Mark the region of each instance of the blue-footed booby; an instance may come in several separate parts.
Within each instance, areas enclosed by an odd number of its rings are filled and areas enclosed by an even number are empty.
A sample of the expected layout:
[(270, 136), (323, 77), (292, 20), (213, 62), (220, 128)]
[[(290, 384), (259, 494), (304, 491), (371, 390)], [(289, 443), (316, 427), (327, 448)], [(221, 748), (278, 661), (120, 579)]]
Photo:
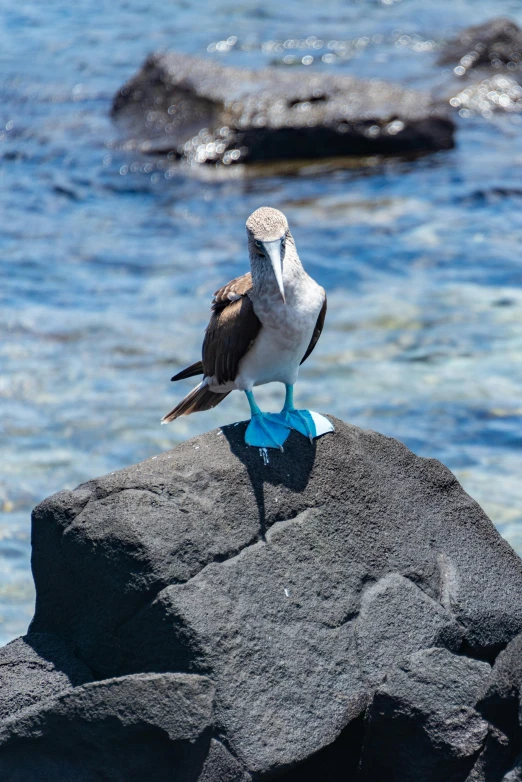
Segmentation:
[[(284, 214), (274, 208), (262, 207), (251, 214), (246, 223), (251, 271), (233, 280), (215, 292), (211, 307), (212, 315), (204, 337), (202, 359), (174, 376), (173, 381), (203, 374), (203, 380), (161, 420), (166, 424), (180, 416), (214, 408), (233, 390), (245, 391), (252, 416), (244, 437), (247, 445), (281, 449), (292, 428), (311, 439), (334, 429), (332, 424), (318, 413), (295, 409), (293, 401), (293, 387), (297, 380), (299, 367), (312, 352), (322, 332), (327, 307), (325, 291), (304, 271)], [(254, 398), (253, 387), (276, 381), (286, 386), (285, 402), (280, 414), (262, 413)]]

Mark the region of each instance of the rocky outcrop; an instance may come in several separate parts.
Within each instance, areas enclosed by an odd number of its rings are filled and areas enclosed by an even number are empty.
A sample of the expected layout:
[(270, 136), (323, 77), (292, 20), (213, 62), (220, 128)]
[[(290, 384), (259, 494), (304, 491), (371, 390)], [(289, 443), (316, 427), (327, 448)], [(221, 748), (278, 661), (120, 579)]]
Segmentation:
[[(522, 63), (522, 32), (513, 20), (503, 18), (497, 18), (482, 24), (465, 29), (443, 50), (439, 60), (440, 64), (451, 64), (455, 75), (465, 82), (457, 92), (449, 99), (450, 105), (464, 112), (463, 116), (480, 115), (489, 118), (493, 112), (517, 113), (522, 111), (522, 88), (520, 84)], [(477, 81), (477, 75), (483, 77)]]
[(522, 61), (522, 32), (515, 22), (507, 18), (501, 17), (465, 29), (444, 48), (439, 58), (440, 64), (453, 64), (467, 70), (473, 67), (488, 66), (498, 67), (510, 63), (514, 70), (518, 68), (518, 64)]
[(35, 633), (29, 636), (19, 638), (0, 649), (0, 720), (4, 720), (42, 700), (48, 698), (82, 684), (92, 681), (93, 677), (89, 669), (77, 658), (60, 638), (46, 633)]
[[(56, 638), (68, 662), (47, 671), (54, 679), (38, 700), (18, 701), (17, 712), (0, 722), (0, 776), (23, 780), (68, 778), (141, 779), (146, 767), (149, 779), (215, 782), (279, 779), (287, 782), (348, 779), (453, 782), (495, 782), (511, 771), (522, 748), (518, 716), (520, 685), (519, 634), (522, 630), (522, 563), (481, 510), (441, 463), (417, 457), (397, 441), (335, 421), (336, 432), (311, 443), (292, 432), (283, 453), (269, 452), (269, 458), (244, 444), (244, 423), (207, 433), (145, 462), (50, 497), (33, 514), (33, 568), (37, 590), (36, 612), (26, 644), (33, 638)], [(73, 659), (81, 668), (74, 679), (63, 673)], [(21, 761), (24, 776), (9, 776)], [(31, 776), (38, 767), (48, 775)]]
[(210, 60), (197, 59), (184, 54), (170, 53), (150, 56), (141, 69), (118, 93), (114, 100), (112, 114), (130, 140), (125, 146), (134, 145), (144, 152), (169, 154), (197, 163), (212, 162), (229, 163), (319, 158), (340, 156), (401, 155), (447, 149), (453, 146), (453, 123), (444, 107), (433, 105), (429, 96), (385, 82), (302, 70), (290, 71), (274, 68), (257, 72), (224, 66)]
[(77, 687), (3, 722), (0, 727), (0, 769), (4, 780), (60, 779), (89, 780), (100, 779), (143, 780), (152, 772), (156, 780), (171, 780), (173, 769), (179, 770), (180, 779), (197, 779), (210, 745), (214, 688), (206, 677), (174, 674), (139, 674), (96, 682)]
[[(487, 681), (491, 670), (488, 663), (453, 654), (442, 648), (431, 648), (413, 653), (391, 670), (385, 681), (377, 689), (368, 716), (368, 727), (365, 738), (362, 759), (363, 779), (370, 781), (380, 779), (399, 782), (435, 782), (466, 779), (470, 766), (484, 746), (488, 733), (488, 724), (475, 709), (482, 688)], [(417, 760), (412, 764), (412, 750), (416, 748)]]

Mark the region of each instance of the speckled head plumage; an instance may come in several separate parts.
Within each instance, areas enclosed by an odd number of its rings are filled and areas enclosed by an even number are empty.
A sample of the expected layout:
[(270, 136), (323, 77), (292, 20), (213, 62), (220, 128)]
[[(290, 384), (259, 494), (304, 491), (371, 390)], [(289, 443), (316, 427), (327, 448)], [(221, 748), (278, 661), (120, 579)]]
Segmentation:
[(268, 207), (261, 207), (252, 213), (246, 222), (247, 235), (254, 240), (263, 241), (274, 241), (283, 237), (288, 231), (288, 223), (284, 214), (280, 211), (274, 208)]
[(303, 272), (285, 214), (278, 210), (270, 207), (260, 207), (250, 215), (246, 223), (249, 254), (254, 289), (258, 291), (261, 286), (265, 286), (271, 280), (276, 283), (283, 302), (285, 301), (284, 284), (284, 278)]

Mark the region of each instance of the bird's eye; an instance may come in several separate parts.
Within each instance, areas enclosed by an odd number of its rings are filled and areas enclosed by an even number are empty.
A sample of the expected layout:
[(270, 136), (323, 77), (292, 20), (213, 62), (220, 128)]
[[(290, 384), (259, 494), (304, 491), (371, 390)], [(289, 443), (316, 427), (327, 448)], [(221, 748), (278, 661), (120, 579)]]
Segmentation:
[(284, 250), (286, 243), (286, 237), (283, 237), (281, 241), (281, 245)]
[(261, 242), (257, 240), (255, 241), (255, 245), (257, 248), (261, 248)]

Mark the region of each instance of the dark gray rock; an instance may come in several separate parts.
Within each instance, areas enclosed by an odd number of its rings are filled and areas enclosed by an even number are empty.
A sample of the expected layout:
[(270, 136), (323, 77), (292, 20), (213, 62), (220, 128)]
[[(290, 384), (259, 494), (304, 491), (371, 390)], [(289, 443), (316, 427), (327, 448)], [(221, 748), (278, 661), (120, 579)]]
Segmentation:
[(459, 782), (464, 779), (485, 743), (488, 735), (488, 724), (474, 708), (482, 688), (490, 673), (490, 667), (487, 663), (454, 655), (444, 649), (431, 649), (416, 652), (391, 673), (377, 691), (369, 715), (361, 762), (361, 780), (385, 779), (390, 782)]
[(141, 655), (138, 667), (148, 666), (152, 646), (158, 646), (154, 628), (161, 627), (161, 651), (155, 653), (154, 668), (166, 668), (170, 656), (177, 656), (180, 644), (191, 639), (189, 667), (207, 671), (217, 683), (216, 720), (227, 736), (231, 749), (253, 773), (264, 773), (305, 759), (308, 755), (331, 743), (348, 723), (360, 715), (367, 703), (367, 689), (358, 665), (354, 629), (355, 598), (362, 588), (365, 574), (354, 561), (351, 574), (339, 579), (340, 558), (328, 560), (320, 549), (324, 526), (323, 515), (309, 509), (290, 521), (278, 523), (267, 532), (266, 541), (260, 541), (224, 563), (210, 565), (184, 585), (170, 586), (117, 633), (121, 646)]
[(222, 743), (214, 739), (211, 739), (209, 750), (200, 774), (198, 777), (198, 782), (250, 782), (251, 776), (247, 774), (237, 761), (223, 745)]
[(450, 41), (441, 54), (439, 62), (443, 64), (452, 64), (463, 67), (466, 71), (473, 67), (484, 66), (490, 66), (497, 67), (501, 65), (510, 63), (514, 71), (519, 68), (519, 64), (522, 60), (522, 31), (512, 19), (500, 17), (481, 24), (464, 29), (454, 40)]
[(522, 634), (518, 634), (499, 655), (496, 659), (488, 685), (480, 701), (479, 706), (481, 713), (491, 722), (504, 732), (509, 734), (515, 731), (518, 735), (522, 721), (521, 705), (522, 673)]
[(0, 721), (44, 699), (52, 697), (66, 690), (92, 680), (92, 674), (84, 664), (76, 658), (69, 647), (58, 637), (44, 633), (35, 633), (15, 640), (0, 649)]
[(514, 766), (503, 778), (502, 782), (522, 782), (522, 754), (517, 760)]
[[(490, 677), (478, 702), (477, 709), (492, 725), (490, 747), (486, 746), (483, 760), (487, 771), (483, 776), (486, 782), (501, 780), (504, 773), (513, 766), (512, 773), (505, 778), (511, 782), (522, 778), (522, 760), (516, 761), (515, 756), (522, 747), (522, 710), (521, 701), (522, 679), (522, 634), (518, 634), (497, 657)], [(482, 782), (482, 777), (477, 777), (477, 782)], [(475, 782), (473, 777), (469, 782)]]
[[(210, 745), (214, 688), (206, 677), (175, 674), (138, 674), (133, 676), (91, 683), (71, 689), (55, 698), (31, 707), (0, 724), (0, 778), (14, 782), (54, 782), (61, 780), (76, 782), (91, 782), (96, 779), (126, 782), (142, 782), (143, 778), (157, 781), (196, 782), (200, 777), (203, 761)], [(234, 776), (222, 777), (227, 782), (232, 782)]]
[(224, 66), (212, 60), (201, 60), (182, 54), (171, 53), (150, 56), (136, 76), (119, 91), (114, 100), (112, 116), (142, 152), (171, 153), (197, 163), (219, 161), (225, 163), (320, 158), (337, 156), (400, 155), (452, 148), (454, 124), (443, 106), (434, 106), (429, 96), (388, 83), (303, 70), (266, 69), (258, 72)]
[(514, 746), (518, 746), (499, 730), (490, 725), (487, 738), (483, 747), (470, 773), (466, 778), (466, 782), (501, 782), (505, 772), (512, 764), (514, 751)]
[[(498, 18), (485, 23), (465, 29), (443, 50), (439, 61), (444, 64), (452, 64), (460, 82), (464, 79), (466, 84), (459, 84), (449, 101), (452, 107), (489, 118), (493, 112), (517, 113), (522, 111), (522, 88), (520, 83), (522, 64), (522, 32), (514, 21), (504, 18)], [(482, 76), (477, 82), (476, 76)]]
[(357, 644), (358, 660), (366, 678), (375, 686), (381, 683), (387, 672), (410, 652), (437, 646), (458, 651), (462, 643), (463, 631), (451, 613), (407, 578), (392, 572), (368, 588), (362, 595), (360, 611), (355, 628), (355, 636)]
[[(365, 711), (380, 684), (369, 730), (376, 748), (379, 709), (392, 676), (416, 681), (407, 710), (408, 731), (414, 714), (426, 714), (431, 701), (435, 717), (429, 724), (421, 718), (419, 752), (440, 740), (440, 756), (435, 753), (434, 768), (443, 768), (448, 780), (468, 776), (496, 729), (474, 710), (476, 684), (483, 687), (489, 665), (450, 654), (454, 651), (491, 659), (522, 630), (522, 563), (446, 467), (435, 461), (418, 458), (395, 440), (335, 421), (336, 432), (311, 444), (301, 435), (292, 432), (283, 454), (271, 452), (266, 465), (259, 450), (244, 446), (245, 423), (207, 433), (145, 462), (88, 483), (71, 492), (60, 492), (36, 507), (33, 517), (33, 568), (38, 594), (31, 632), (54, 632), (67, 641), (99, 678), (150, 672), (182, 671), (210, 676), (216, 688), (214, 737), (223, 741), (214, 751), (236, 772), (305, 782), (323, 772), (334, 782), (355, 775), (363, 741)], [(428, 665), (432, 679), (423, 684), (415, 667), (417, 659)], [(445, 683), (435, 700), (433, 683), (439, 674)], [(452, 681), (455, 670), (464, 679), (461, 686)], [(404, 660), (410, 656), (411, 673), (405, 673)]]

